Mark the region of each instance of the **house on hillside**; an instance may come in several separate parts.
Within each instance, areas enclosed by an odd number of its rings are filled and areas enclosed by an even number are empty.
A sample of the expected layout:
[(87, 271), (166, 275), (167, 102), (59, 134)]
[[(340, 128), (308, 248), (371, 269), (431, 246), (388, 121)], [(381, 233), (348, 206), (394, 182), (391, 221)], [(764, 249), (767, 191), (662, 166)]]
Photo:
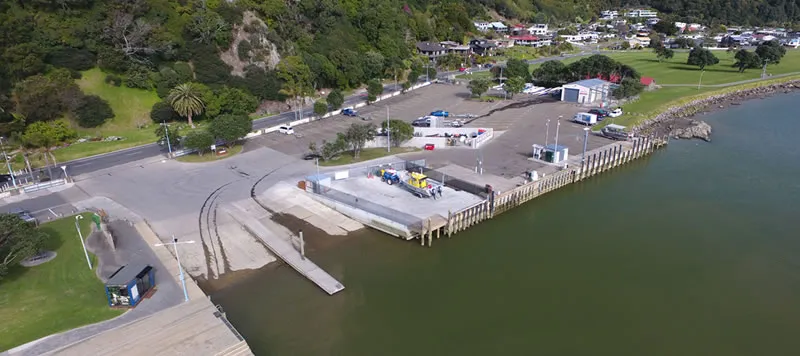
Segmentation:
[(548, 32), (548, 25), (546, 24), (535, 24), (533, 25), (527, 29), (529, 34), (534, 35), (546, 35)]
[(523, 36), (510, 36), (509, 39), (514, 40), (515, 45), (535, 47), (534, 48), (550, 45), (552, 40), (530, 35), (525, 35)]
[(476, 54), (482, 56), (493, 55), (497, 46), (496, 42), (483, 39), (475, 39), (470, 42), (469, 46), (471, 47), (471, 51)]
[(453, 41), (443, 41), (438, 43), (445, 48), (448, 53), (454, 53), (461, 56), (467, 56), (471, 54), (471, 47), (468, 45), (463, 45), (457, 42)]
[(604, 10), (606, 11), (601, 11), (600, 16), (601, 14), (601, 20), (612, 20), (618, 17), (619, 16), (619, 12), (614, 10)]
[(495, 32), (500, 33), (507, 33), (508, 31), (508, 27), (504, 24), (501, 22), (492, 22), (491, 25), (492, 28)]
[(445, 55), (447, 53), (447, 49), (441, 45), (437, 43), (431, 42), (418, 42), (416, 45), (417, 53), (421, 55), (426, 56), (431, 60), (438, 57)]
[(474, 22), (473, 24), (477, 30), (482, 32), (486, 32), (492, 28), (491, 25), (491, 23), (487, 22)]
[(638, 9), (633, 9), (625, 13), (625, 17), (636, 18), (653, 18), (658, 16), (658, 12), (654, 10)]

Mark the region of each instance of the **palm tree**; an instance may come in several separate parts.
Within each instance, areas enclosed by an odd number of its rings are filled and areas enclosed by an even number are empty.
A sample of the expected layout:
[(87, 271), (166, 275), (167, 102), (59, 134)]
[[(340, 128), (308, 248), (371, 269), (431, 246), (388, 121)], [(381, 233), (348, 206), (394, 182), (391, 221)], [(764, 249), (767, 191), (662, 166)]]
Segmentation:
[(193, 128), (195, 127), (192, 120), (192, 115), (197, 115), (203, 112), (204, 106), (201, 96), (200, 88), (197, 84), (190, 82), (186, 83), (180, 84), (171, 90), (167, 99), (177, 113), (182, 116), (187, 117), (189, 125)]

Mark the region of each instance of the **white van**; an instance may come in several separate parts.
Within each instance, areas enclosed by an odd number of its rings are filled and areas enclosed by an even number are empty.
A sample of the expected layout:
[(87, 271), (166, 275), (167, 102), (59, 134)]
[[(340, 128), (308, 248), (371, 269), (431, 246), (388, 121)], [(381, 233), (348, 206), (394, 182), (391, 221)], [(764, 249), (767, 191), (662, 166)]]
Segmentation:
[(278, 131), (283, 134), (292, 135), (294, 134), (294, 131), (292, 127), (290, 126), (280, 126)]

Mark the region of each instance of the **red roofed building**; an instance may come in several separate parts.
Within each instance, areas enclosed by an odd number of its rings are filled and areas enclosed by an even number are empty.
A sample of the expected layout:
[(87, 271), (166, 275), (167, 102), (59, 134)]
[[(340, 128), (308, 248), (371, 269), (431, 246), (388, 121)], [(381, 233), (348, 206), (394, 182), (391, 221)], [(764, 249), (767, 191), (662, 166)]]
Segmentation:
[[(597, 78), (605, 80), (617, 84), (621, 81), (621, 77), (616, 74), (611, 74), (610, 76), (598, 75), (594, 77)], [(642, 76), (644, 77), (640, 77), (640, 83), (648, 88), (653, 88), (656, 84), (655, 79), (651, 77), (646, 77)], [(591, 79), (591, 76), (586, 76), (585, 79)]]

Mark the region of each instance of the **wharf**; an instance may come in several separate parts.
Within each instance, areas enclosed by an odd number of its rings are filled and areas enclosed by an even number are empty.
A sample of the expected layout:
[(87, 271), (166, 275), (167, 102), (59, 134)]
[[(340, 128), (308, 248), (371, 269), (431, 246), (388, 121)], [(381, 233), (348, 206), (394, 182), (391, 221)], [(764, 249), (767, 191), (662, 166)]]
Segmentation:
[(343, 285), (329, 274), (307, 258), (303, 257), (290, 242), (278, 236), (265, 226), (256, 217), (260, 212), (263, 216), (266, 213), (263, 208), (254, 206), (256, 204), (237, 202), (225, 206), (224, 209), (229, 214), (254, 236), (263, 241), (267, 248), (279, 258), (288, 264), (301, 274), (313, 282), (330, 295), (332, 295), (344, 289)]

